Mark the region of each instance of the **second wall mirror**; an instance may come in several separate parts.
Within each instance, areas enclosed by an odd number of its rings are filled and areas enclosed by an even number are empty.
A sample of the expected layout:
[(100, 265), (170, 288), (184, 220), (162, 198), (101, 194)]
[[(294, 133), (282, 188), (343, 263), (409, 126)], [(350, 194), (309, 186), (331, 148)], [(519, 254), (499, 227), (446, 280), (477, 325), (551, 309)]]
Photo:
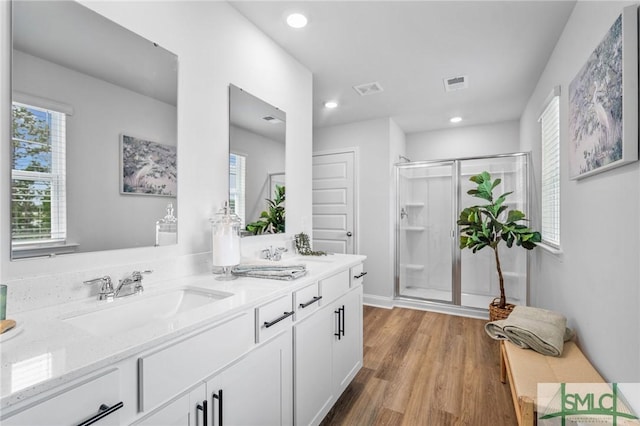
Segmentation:
[(236, 86), (229, 85), (229, 103), (230, 119), (229, 134), (230, 142), (229, 193), (230, 207), (240, 218), (242, 222), (243, 235), (256, 235), (285, 232), (285, 188), (286, 113)]

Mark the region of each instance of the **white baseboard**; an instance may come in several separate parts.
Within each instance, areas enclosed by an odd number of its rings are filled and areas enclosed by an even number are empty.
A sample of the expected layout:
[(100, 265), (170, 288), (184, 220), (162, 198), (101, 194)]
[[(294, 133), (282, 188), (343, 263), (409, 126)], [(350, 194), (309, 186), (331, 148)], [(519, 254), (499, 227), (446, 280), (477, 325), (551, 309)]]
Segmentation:
[(487, 309), (483, 309), (466, 307), (426, 301), (420, 301), (408, 299), (396, 299), (374, 295), (363, 294), (363, 302), (365, 305), (388, 309), (393, 309), (394, 307), (414, 309), (474, 318), (488, 320), (488, 313)]
[(392, 309), (394, 306), (394, 299), (375, 295), (363, 294), (363, 302), (365, 305), (388, 309)]

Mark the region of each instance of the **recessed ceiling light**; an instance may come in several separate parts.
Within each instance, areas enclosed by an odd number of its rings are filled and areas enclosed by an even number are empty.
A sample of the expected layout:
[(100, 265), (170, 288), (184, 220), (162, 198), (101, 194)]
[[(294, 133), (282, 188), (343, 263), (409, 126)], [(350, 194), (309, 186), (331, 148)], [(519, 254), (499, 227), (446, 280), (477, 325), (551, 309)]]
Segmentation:
[(458, 123), (462, 121), (462, 117), (456, 116), (457, 117), (453, 117), (448, 120), (452, 123)]
[(338, 105), (339, 104), (335, 101), (326, 101), (324, 105), (326, 108), (331, 109), (336, 108)]
[(289, 15), (288, 15), (286, 19), (287, 24), (291, 27), (294, 28), (302, 28), (306, 26), (308, 22), (308, 20), (306, 16), (300, 13), (293, 13)]

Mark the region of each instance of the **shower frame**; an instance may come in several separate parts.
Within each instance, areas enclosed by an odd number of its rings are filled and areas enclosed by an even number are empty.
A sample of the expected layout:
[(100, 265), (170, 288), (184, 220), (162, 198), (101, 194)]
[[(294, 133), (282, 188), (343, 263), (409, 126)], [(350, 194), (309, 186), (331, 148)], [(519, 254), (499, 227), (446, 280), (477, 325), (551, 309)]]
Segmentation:
[[(488, 308), (479, 308), (462, 305), (462, 249), (459, 248), (460, 228), (456, 223), (460, 208), (462, 195), (461, 174), (461, 163), (465, 161), (524, 157), (523, 171), (524, 186), (527, 190), (526, 195), (522, 200), (524, 204), (523, 212), (530, 218), (529, 209), (531, 201), (530, 181), (531, 183), (530, 168), (531, 152), (518, 152), (514, 153), (481, 156), (411, 162), (401, 162), (394, 164), (395, 190), (395, 224), (394, 301), (399, 302), (404, 302), (411, 306), (416, 306), (430, 308), (434, 310), (459, 312), (478, 317), (487, 312)], [(401, 268), (400, 250), (401, 236), (401, 208), (400, 173), (402, 169), (413, 168), (443, 166), (452, 164), (452, 193), (451, 210), (454, 215), (454, 227), (451, 233), (451, 286), (452, 298), (451, 302), (414, 296), (401, 296), (400, 272)], [(528, 250), (525, 254), (525, 305), (529, 303), (529, 273), (530, 265)]]

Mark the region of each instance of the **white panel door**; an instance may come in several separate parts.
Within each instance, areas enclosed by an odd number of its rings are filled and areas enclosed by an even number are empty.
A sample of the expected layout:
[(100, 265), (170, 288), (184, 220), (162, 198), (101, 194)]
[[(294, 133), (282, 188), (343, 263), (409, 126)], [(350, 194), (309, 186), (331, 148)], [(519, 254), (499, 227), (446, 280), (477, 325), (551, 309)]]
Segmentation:
[(336, 253), (355, 254), (355, 243), (354, 184), (355, 186), (354, 152), (343, 152), (332, 154), (321, 154), (313, 156), (313, 249)]

